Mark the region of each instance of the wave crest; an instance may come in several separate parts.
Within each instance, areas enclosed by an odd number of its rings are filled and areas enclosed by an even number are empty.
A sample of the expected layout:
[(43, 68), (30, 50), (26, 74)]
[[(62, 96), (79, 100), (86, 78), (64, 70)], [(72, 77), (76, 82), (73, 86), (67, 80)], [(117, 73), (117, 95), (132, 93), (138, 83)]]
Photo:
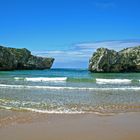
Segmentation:
[(14, 77), (15, 80), (21, 80), (35, 82), (63, 82), (67, 80), (67, 77), (31, 77), (33, 78), (27, 77), (24, 78), (20, 77)]
[(97, 78), (96, 81), (97, 84), (131, 84), (132, 80), (128, 79), (101, 79)]
[(110, 90), (140, 90), (140, 87), (127, 87), (113, 88), (115, 87), (109, 88), (102, 88), (98, 87), (100, 88), (95, 88), (81, 87), (64, 87), (50, 86), (35, 86), (21, 85), (12, 85), (0, 84), (0, 87), (3, 88), (8, 88), (23, 89), (41, 89), (56, 90), (72, 90), (87, 91), (94, 91), (99, 90), (97, 91), (101, 90), (99, 91)]

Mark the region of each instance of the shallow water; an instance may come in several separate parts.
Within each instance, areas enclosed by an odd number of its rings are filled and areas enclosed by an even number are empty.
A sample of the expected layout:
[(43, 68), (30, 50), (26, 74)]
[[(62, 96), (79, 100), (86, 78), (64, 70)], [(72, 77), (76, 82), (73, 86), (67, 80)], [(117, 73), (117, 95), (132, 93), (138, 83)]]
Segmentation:
[(52, 69), (50, 70), (46, 70), (38, 71), (34, 70), (26, 71), (14, 71), (0, 72), (0, 108), (5, 109), (12, 110), (25, 111), (30, 111), (44, 113), (71, 113), (69, 114), (76, 113), (100, 113), (107, 114), (111, 113), (130, 112), (140, 112), (140, 73), (91, 73), (87, 70), (69, 69)]

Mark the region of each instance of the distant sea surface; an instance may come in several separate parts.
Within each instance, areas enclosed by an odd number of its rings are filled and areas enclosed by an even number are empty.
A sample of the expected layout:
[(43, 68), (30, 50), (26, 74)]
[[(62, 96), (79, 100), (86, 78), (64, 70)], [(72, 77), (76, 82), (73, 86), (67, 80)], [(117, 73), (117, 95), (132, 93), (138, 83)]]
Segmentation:
[(0, 71), (0, 109), (8, 110), (25, 111), (29, 111), (43, 113), (73, 114), (84, 113), (110, 114), (130, 112), (140, 112), (140, 73), (91, 73), (87, 70), (79, 69), (52, 69), (48, 70), (39, 70), (5, 71)]

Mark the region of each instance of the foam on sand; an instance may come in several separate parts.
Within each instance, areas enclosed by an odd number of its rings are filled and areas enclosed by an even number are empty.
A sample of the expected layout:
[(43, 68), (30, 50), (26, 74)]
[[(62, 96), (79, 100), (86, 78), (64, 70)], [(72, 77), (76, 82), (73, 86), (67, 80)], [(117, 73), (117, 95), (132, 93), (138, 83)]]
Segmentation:
[(14, 110), (25, 111), (29, 111), (38, 113), (47, 114), (45, 113), (50, 114), (83, 114), (87, 112), (75, 110), (66, 109), (62, 110), (58, 109), (60, 108), (53, 110), (45, 110), (30, 108), (21, 107), (17, 108), (13, 107), (5, 106), (0, 105), (0, 108), (8, 110)]

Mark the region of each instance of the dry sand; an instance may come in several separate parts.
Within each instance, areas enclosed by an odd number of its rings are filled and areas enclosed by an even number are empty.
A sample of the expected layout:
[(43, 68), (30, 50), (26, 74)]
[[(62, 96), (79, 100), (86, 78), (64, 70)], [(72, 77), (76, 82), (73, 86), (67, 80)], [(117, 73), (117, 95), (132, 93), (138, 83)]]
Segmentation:
[(4, 111), (1, 111), (0, 114), (1, 114), (0, 119), (1, 119), (0, 136), (0, 140), (140, 140), (140, 113), (130, 113), (118, 114), (111, 116), (101, 116), (93, 114), (66, 115), (62, 114), (51, 114), (53, 115), (48, 114), (42, 115), (34, 113), (29, 113), (25, 112), (25, 113), (14, 112), (6, 113), (6, 115), (10, 117), (5, 118)]

